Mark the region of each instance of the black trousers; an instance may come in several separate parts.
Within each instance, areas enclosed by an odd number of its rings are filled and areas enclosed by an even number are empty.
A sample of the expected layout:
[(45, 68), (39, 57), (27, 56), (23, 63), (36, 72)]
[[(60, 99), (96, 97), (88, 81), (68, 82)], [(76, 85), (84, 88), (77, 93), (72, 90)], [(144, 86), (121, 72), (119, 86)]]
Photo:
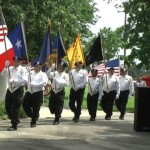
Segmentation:
[(124, 91), (120, 91), (120, 94), (119, 99), (116, 100), (115, 103), (118, 110), (120, 111), (121, 115), (124, 115), (126, 111), (126, 106), (128, 101), (129, 91), (130, 90), (126, 90)]
[(112, 116), (113, 106), (115, 99), (116, 95), (116, 91), (114, 89), (112, 92), (111, 90), (108, 94), (106, 91), (103, 91), (103, 95), (104, 93), (103, 97), (102, 95), (101, 106), (103, 110), (106, 114), (106, 116), (111, 117)]
[(96, 116), (98, 101), (99, 93), (97, 93), (91, 96), (88, 92), (87, 99), (87, 106), (89, 114), (92, 118), (95, 118)]
[(12, 126), (16, 127), (19, 121), (20, 116), (19, 111), (20, 113), (20, 108), (22, 104), (23, 94), (23, 87), (18, 88), (17, 90), (12, 93), (8, 90), (7, 90), (5, 98), (5, 106), (6, 112), (8, 116), (11, 120), (11, 122)]
[(50, 96), (49, 99), (49, 109), (51, 113), (51, 114), (55, 114), (55, 118), (56, 116), (57, 118), (61, 117), (61, 114), (63, 110), (64, 103), (65, 91), (63, 90), (61, 91), (57, 93), (56, 93), (53, 91), (52, 91)]
[(23, 100), (23, 108), (25, 112), (28, 117), (32, 118), (32, 122), (34, 122), (38, 120), (39, 116), (39, 114), (40, 108), (43, 102), (43, 91), (39, 91), (37, 92), (36, 92), (32, 94), (30, 92), (26, 92), (24, 97)]
[(69, 106), (72, 112), (74, 112), (76, 118), (80, 118), (79, 117), (81, 113), (81, 110), (83, 98), (84, 94), (85, 88), (77, 90), (78, 91), (74, 91), (71, 87), (69, 98)]

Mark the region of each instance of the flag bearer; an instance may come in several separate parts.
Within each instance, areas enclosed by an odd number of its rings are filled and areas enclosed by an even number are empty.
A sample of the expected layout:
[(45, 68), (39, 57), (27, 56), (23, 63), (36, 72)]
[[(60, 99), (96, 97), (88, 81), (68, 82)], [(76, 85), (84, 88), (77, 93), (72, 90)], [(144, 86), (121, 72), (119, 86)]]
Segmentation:
[(7, 130), (12, 131), (17, 130), (18, 124), (20, 123), (19, 116), (20, 118), (19, 113), (22, 102), (23, 96), (23, 87), (26, 82), (24, 79), (25, 75), (27, 71), (26, 68), (21, 66), (21, 61), (23, 60), (19, 57), (16, 56), (13, 58), (14, 62), (14, 66), (11, 66), (9, 67), (10, 62), (6, 60), (5, 67), (2, 72), (2, 75), (7, 77), (9, 81), (9, 86), (6, 93), (5, 100), (5, 106), (6, 112), (8, 116), (11, 120), (11, 122), (12, 126)]
[(43, 96), (44, 86), (48, 83), (48, 79), (47, 74), (41, 71), (42, 67), (42, 64), (40, 62), (36, 62), (34, 65), (34, 70), (30, 71), (30, 69), (28, 70), (29, 72), (26, 79), (27, 81), (27, 85), (28, 89), (26, 93), (25, 94), (23, 101), (23, 108), (28, 117), (32, 118), (31, 119), (30, 126), (32, 127), (36, 127), (38, 118), (39, 118), (39, 114), (40, 108), (43, 102)]
[(101, 101), (102, 93), (103, 95), (102, 86), (101, 79), (97, 77), (98, 71), (97, 69), (92, 69), (91, 72), (92, 78), (91, 76), (88, 80), (88, 89), (87, 102), (87, 106), (90, 117), (91, 116), (89, 120), (90, 121), (95, 121), (97, 109), (98, 101), (99, 98)]
[(114, 73), (114, 68), (112, 67), (108, 70), (108, 74), (105, 73), (102, 77), (101, 79), (102, 81), (103, 90), (103, 94), (101, 102), (101, 106), (103, 110), (106, 114), (105, 119), (107, 120), (111, 120), (111, 117), (113, 113), (112, 114), (114, 102), (119, 96), (120, 92), (120, 87), (118, 75), (117, 77)]
[(63, 110), (65, 94), (65, 88), (68, 84), (69, 86), (69, 77), (67, 73), (66, 74), (65, 70), (68, 66), (68, 63), (64, 60), (63, 59), (58, 67), (58, 71), (50, 72), (48, 75), (49, 78), (52, 79), (52, 90), (51, 94), (49, 98), (49, 107), (51, 114), (55, 114), (55, 118), (53, 122), (53, 125), (58, 125), (60, 120), (61, 115)]
[(120, 79), (119, 77), (120, 85), (120, 94), (118, 99), (115, 100), (117, 101), (115, 101), (117, 109), (120, 111), (120, 115), (119, 118), (120, 120), (124, 120), (124, 116), (126, 111), (126, 107), (128, 100), (128, 98), (130, 98), (133, 92), (134, 88), (133, 84), (133, 80), (132, 77), (127, 74), (128, 71), (126, 70), (128, 69), (122, 68), (120, 72)]
[(69, 75), (70, 80), (70, 84), (71, 90), (70, 88), (69, 102), (69, 106), (71, 110), (74, 114), (74, 116), (72, 120), (75, 122), (79, 122), (80, 114), (81, 116), (81, 111), (82, 103), (84, 95), (85, 87), (87, 83), (88, 79), (88, 75), (87, 71), (83, 69), (83, 63), (80, 61), (79, 61), (75, 63), (75, 69), (70, 70)]

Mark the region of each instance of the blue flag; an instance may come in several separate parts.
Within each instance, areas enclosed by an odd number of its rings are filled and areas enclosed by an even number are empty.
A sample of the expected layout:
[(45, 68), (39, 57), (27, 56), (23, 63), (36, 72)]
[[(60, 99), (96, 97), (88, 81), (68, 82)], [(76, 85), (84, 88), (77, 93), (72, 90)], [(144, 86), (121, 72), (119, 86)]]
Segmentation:
[(43, 64), (47, 61), (47, 57), (48, 58), (51, 53), (52, 55), (52, 48), (51, 39), (49, 31), (47, 31), (45, 35), (44, 41), (42, 47), (39, 59), (39, 62)]
[(12, 44), (14, 49), (15, 55), (16, 56), (23, 58), (27, 57), (26, 56), (26, 52), (25, 43), (23, 36), (23, 33), (21, 23), (17, 25), (15, 29), (11, 31), (8, 35), (8, 37)]
[(108, 68), (115, 67), (113, 68), (117, 67), (120, 67), (120, 62), (118, 58), (113, 60), (112, 60), (106, 63), (106, 67)]
[(53, 49), (57, 51), (57, 64), (58, 66), (61, 62), (61, 60), (65, 55), (66, 57), (66, 52), (62, 39), (60, 32), (58, 32), (57, 37), (54, 43)]

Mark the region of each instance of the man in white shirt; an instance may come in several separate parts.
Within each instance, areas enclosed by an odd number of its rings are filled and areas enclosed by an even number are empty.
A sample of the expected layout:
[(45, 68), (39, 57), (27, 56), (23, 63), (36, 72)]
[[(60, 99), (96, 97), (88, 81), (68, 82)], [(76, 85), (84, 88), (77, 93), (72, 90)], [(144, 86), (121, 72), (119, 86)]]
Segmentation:
[(113, 110), (113, 106), (115, 99), (119, 97), (120, 92), (120, 88), (119, 79), (114, 73), (114, 68), (112, 67), (108, 70), (108, 74), (104, 74), (101, 79), (102, 80), (103, 90), (103, 94), (101, 102), (101, 104), (100, 104), (103, 110), (106, 114), (105, 119), (107, 120), (111, 120), (111, 117), (113, 113), (112, 114)]
[(87, 84), (88, 79), (88, 75), (87, 71), (83, 69), (83, 63), (80, 61), (79, 61), (75, 63), (75, 69), (70, 70), (69, 75), (70, 80), (70, 84), (71, 90), (70, 88), (69, 102), (69, 106), (71, 110), (74, 114), (74, 116), (72, 120), (75, 122), (79, 122), (79, 118), (81, 113), (81, 109), (84, 93), (86, 84)]
[(120, 85), (120, 94), (118, 99), (115, 100), (117, 101), (115, 101), (117, 109), (121, 112), (120, 113), (119, 119), (122, 120), (124, 120), (124, 116), (126, 111), (126, 107), (128, 100), (128, 98), (130, 98), (133, 92), (134, 88), (133, 84), (133, 80), (132, 77), (127, 74), (128, 70), (127, 72), (127, 69), (123, 68), (120, 71), (120, 79), (119, 77)]
[(22, 102), (23, 96), (23, 87), (26, 82), (24, 79), (25, 75), (27, 71), (26, 68), (21, 66), (21, 61), (23, 60), (19, 57), (16, 56), (13, 58), (14, 62), (14, 66), (9, 66), (10, 62), (6, 60), (5, 67), (2, 72), (2, 76), (6, 76), (8, 80), (9, 84), (9, 86), (6, 93), (5, 100), (5, 106), (6, 112), (8, 116), (11, 120), (11, 122), (12, 126), (7, 130), (12, 131), (17, 130), (18, 125), (20, 122), (19, 117), (19, 113)]
[(36, 127), (37, 124), (36, 123), (39, 117), (39, 114), (40, 108), (43, 102), (43, 96), (44, 86), (48, 83), (48, 79), (47, 74), (41, 71), (42, 65), (40, 62), (36, 62), (34, 65), (34, 70), (30, 71), (30, 68), (28, 71), (28, 75), (26, 76), (26, 80), (28, 89), (23, 99), (23, 108), (27, 116), (31, 118), (30, 126), (32, 127)]
[(49, 107), (51, 114), (55, 114), (55, 118), (53, 122), (53, 125), (58, 125), (60, 120), (61, 115), (63, 110), (65, 94), (65, 88), (68, 84), (69, 86), (69, 77), (68, 75), (65, 71), (66, 67), (68, 67), (68, 63), (66, 61), (62, 60), (62, 61), (58, 67), (58, 71), (54, 71), (49, 73), (48, 76), (51, 80), (52, 78), (52, 89), (51, 94), (49, 98)]
[(97, 111), (98, 99), (100, 99), (100, 101), (103, 94), (101, 79), (97, 77), (98, 71), (97, 69), (93, 69), (92, 68), (91, 73), (92, 76), (88, 78), (88, 87), (87, 102), (87, 106), (90, 117), (89, 121), (95, 121)]

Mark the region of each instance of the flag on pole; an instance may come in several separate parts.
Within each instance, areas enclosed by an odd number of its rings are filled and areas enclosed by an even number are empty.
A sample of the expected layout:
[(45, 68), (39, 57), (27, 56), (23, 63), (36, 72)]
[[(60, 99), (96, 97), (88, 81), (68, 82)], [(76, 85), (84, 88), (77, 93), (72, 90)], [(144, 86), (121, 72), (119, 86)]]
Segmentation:
[(3, 17), (3, 15), (1, 11), (0, 22), (0, 42), (3, 42), (4, 41), (6, 36), (7, 36), (8, 31), (7, 26)]
[[(99, 65), (94, 67), (94, 69), (97, 69), (98, 71), (98, 76), (100, 76), (104, 73), (105, 67), (105, 65), (107, 70), (112, 67), (114, 68), (115, 75), (119, 76), (120, 74), (120, 61), (117, 57), (117, 59), (112, 60), (106, 63), (106, 65), (103, 63)], [(91, 73), (89, 73), (89, 76), (91, 76)]]
[(40, 55), (39, 60), (40, 63), (44, 64), (47, 60), (50, 54), (52, 54), (52, 49), (51, 38), (50, 33), (48, 30), (45, 35), (44, 41), (43, 44)]
[(71, 63), (73, 55), (74, 51), (76, 42), (75, 44), (75, 41), (67, 51), (66, 51), (68, 59)]
[(5, 24), (5, 20), (1, 9), (0, 7), (0, 72), (2, 71), (5, 65), (6, 60), (9, 60), (10, 61), (10, 65), (14, 65), (13, 64), (14, 50), (12, 45), (8, 38), (7, 37), (7, 31), (8, 33), (6, 22)]
[(67, 55), (70, 62), (70, 69), (73, 69), (75, 67), (74, 64), (79, 61), (82, 61), (83, 64), (86, 65), (85, 60), (85, 58), (81, 44), (81, 40), (80, 35), (78, 35), (75, 42), (72, 44), (72, 48), (71, 46), (67, 51)]
[(59, 31), (56, 38), (56, 39), (54, 43), (54, 44), (53, 48), (56, 53), (57, 57), (57, 61), (56, 64), (59, 65), (60, 64), (63, 57), (66, 56), (66, 50), (63, 43), (62, 37)]
[(26, 58), (27, 56), (27, 52), (25, 44), (25, 40), (23, 36), (23, 29), (21, 23), (19, 23), (14, 30), (11, 31), (8, 35), (8, 37), (12, 44), (14, 49), (15, 55), (16, 56), (23, 58)]
[(85, 60), (86, 58), (86, 64), (87, 66), (97, 61), (100, 61), (104, 59), (103, 56), (102, 46), (101, 42), (101, 38), (100, 33), (97, 39), (96, 39), (92, 46), (90, 50), (86, 55)]
[(51, 36), (50, 32), (51, 28), (51, 23), (49, 18), (48, 21), (48, 30), (45, 35), (42, 47), (40, 55), (39, 60), (40, 63), (45, 64), (45, 63), (49, 57), (52, 53), (52, 47)]

